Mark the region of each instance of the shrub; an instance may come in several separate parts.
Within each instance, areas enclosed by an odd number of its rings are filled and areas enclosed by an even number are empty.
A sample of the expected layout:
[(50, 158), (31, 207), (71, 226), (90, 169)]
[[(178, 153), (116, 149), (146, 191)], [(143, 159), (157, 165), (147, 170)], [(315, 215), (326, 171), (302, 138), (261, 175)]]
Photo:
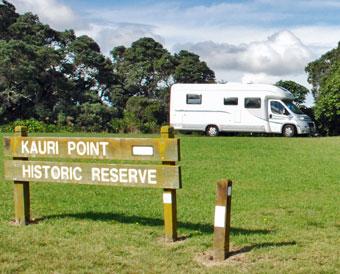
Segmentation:
[(43, 122), (34, 119), (30, 119), (28, 120), (17, 120), (13, 122), (3, 125), (0, 126), (0, 132), (13, 133), (16, 126), (25, 126), (27, 127), (29, 132), (72, 132), (73, 128), (65, 126), (60, 126), (53, 124), (47, 124)]
[(128, 132), (140, 131), (144, 133), (150, 133), (158, 131), (161, 124), (166, 120), (165, 109), (163, 105), (158, 100), (152, 99), (147, 98), (142, 96), (134, 96), (129, 99), (126, 105), (126, 109), (124, 113), (124, 120), (127, 127)]

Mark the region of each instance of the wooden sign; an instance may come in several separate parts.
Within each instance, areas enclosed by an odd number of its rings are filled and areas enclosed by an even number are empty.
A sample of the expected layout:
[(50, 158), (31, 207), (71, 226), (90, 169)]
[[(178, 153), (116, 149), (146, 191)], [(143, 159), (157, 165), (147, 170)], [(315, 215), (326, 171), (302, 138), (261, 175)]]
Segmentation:
[(178, 161), (179, 157), (178, 144), (179, 140), (175, 138), (171, 139), (153, 138), (79, 138), (71, 137), (67, 138), (59, 137), (28, 137), (15, 136), (11, 137), (4, 137), (4, 155), (12, 157), (25, 157), (56, 158), (99, 159), (122, 160), (139, 160), (162, 161)]
[(155, 165), (136, 165), (110, 164), (62, 162), (26, 161), (16, 161), (4, 160), (4, 175), (6, 180), (22, 181), (43, 182), (69, 183), (103, 185), (110, 185), (134, 187), (161, 188), (176, 189), (180, 188), (180, 184), (179, 167), (175, 166)]
[[(179, 152), (179, 140), (174, 137), (173, 128), (165, 126), (161, 128), (161, 138), (105, 138), (51, 137), (27, 137), (27, 127), (16, 127), (14, 137), (4, 137), (4, 156), (13, 158), (4, 162), (4, 170), (5, 180), (14, 180), (15, 219), (17, 224), (26, 225), (30, 223), (30, 195), (29, 182), (46, 182), (104, 185), (155, 188), (163, 188), (163, 194), (165, 238), (170, 241), (175, 241), (177, 237), (177, 214), (176, 189), (181, 188), (181, 180), (180, 167), (176, 166), (176, 161), (180, 161)], [(144, 161), (144, 164), (133, 164), (95, 163), (73, 162), (78, 159)], [(72, 158), (72, 162), (68, 161), (60, 162), (64, 158)], [(44, 161), (32, 161), (32, 158), (40, 159), (47, 159)], [(154, 161), (162, 162), (156, 165)]]

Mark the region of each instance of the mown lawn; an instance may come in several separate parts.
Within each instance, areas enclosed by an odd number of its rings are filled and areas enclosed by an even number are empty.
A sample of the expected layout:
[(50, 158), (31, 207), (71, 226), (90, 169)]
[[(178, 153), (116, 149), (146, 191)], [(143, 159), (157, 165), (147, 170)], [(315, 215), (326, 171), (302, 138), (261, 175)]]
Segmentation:
[[(6, 273), (202, 273), (340, 273), (340, 138), (300, 138), (260, 137), (224, 137), (212, 138), (192, 136), (181, 136), (181, 144), (183, 189), (178, 191), (178, 206), (179, 234), (184, 240), (170, 244), (163, 242), (162, 190), (99, 186), (31, 183), (31, 215), (39, 222), (25, 227), (18, 227), (11, 224), (13, 217), (13, 187), (11, 182), (0, 182), (0, 272)], [(231, 248), (234, 254), (225, 263), (214, 265), (208, 258), (212, 248), (214, 204), (216, 181), (222, 178), (229, 178), (233, 180)], [(0, 165), (0, 175), (2, 179), (3, 167), (1, 156)], [(2, 156), (2, 142), (0, 150)]]

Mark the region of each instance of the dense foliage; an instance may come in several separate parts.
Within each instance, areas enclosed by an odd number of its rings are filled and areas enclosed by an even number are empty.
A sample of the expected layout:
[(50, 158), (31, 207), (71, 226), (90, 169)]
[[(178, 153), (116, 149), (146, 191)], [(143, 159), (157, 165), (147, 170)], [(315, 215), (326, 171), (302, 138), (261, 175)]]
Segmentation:
[(306, 71), (308, 74), (308, 81), (313, 87), (312, 91), (315, 99), (315, 117), (320, 123), (320, 129), (325, 133), (329, 135), (340, 135), (340, 41), (338, 47), (326, 53), (316, 60), (308, 64)]
[[(16, 13), (15, 7), (7, 1), (1, 1), (0, 10), (0, 124), (8, 124), (19, 119), (23, 120), (32, 119), (61, 127), (70, 127), (77, 130), (92, 131), (102, 131), (133, 130), (152, 131), (167, 120), (167, 103), (170, 85), (178, 80), (178, 72), (190, 82), (201, 82), (214, 81), (214, 74), (205, 63), (200, 61), (197, 55), (187, 52), (173, 56), (159, 43), (150, 38), (142, 38), (135, 42), (128, 48), (120, 46), (113, 49), (111, 58), (106, 57), (101, 53), (98, 45), (92, 38), (85, 36), (76, 37), (73, 30), (57, 31), (40, 22), (38, 17), (30, 13), (20, 14)], [(139, 113), (139, 108), (143, 109), (144, 115)], [(143, 119), (137, 122), (142, 115)]]

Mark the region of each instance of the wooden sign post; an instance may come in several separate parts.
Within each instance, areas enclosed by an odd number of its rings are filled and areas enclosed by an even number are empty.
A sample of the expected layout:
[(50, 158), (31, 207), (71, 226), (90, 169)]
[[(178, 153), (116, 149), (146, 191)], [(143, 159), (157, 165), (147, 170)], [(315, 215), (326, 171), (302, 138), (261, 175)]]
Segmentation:
[[(4, 137), (4, 156), (13, 158), (4, 162), (4, 179), (14, 181), (15, 211), (15, 219), (18, 224), (27, 225), (30, 219), (30, 209), (29, 182), (43, 182), (105, 185), (131, 187), (160, 188), (164, 190), (163, 196), (164, 212), (165, 236), (167, 240), (175, 241), (177, 237), (176, 194), (176, 189), (181, 188), (181, 180), (180, 167), (175, 165), (179, 158), (179, 140), (174, 137), (172, 128), (166, 126), (161, 128), (161, 138), (84, 138), (72, 137), (68, 138), (62, 137), (28, 137), (26, 127), (16, 127), (14, 137)], [(106, 160), (148, 161), (144, 164), (98, 163), (76, 162), (77, 159)], [(64, 158), (72, 159), (72, 161), (59, 161)], [(161, 164), (150, 163), (158, 160)], [(34, 160), (34, 158), (40, 158), (45, 160)]]
[(215, 214), (214, 219), (214, 260), (219, 261), (225, 260), (229, 254), (230, 227), (231, 211), (231, 201), (232, 185), (232, 181), (228, 180), (222, 180), (217, 183), (216, 196)]
[[(177, 241), (177, 212), (176, 189), (171, 189), (165, 188), (163, 191), (164, 218), (165, 226), (165, 237), (167, 241)], [(165, 140), (170, 138), (174, 138), (173, 128), (166, 126), (161, 127), (161, 138)], [(162, 164), (164, 165), (175, 166), (176, 162), (174, 161), (163, 161)]]
[[(14, 180), (14, 192), (15, 214), (15, 223), (21, 225), (25, 225), (29, 224), (30, 218), (30, 198), (29, 183), (28, 181), (20, 180)], [(22, 126), (18, 126), (16, 127), (15, 128), (15, 136), (26, 137), (27, 135), (27, 128)], [(17, 160), (26, 161), (29, 159), (26, 157), (13, 157), (13, 160)]]

